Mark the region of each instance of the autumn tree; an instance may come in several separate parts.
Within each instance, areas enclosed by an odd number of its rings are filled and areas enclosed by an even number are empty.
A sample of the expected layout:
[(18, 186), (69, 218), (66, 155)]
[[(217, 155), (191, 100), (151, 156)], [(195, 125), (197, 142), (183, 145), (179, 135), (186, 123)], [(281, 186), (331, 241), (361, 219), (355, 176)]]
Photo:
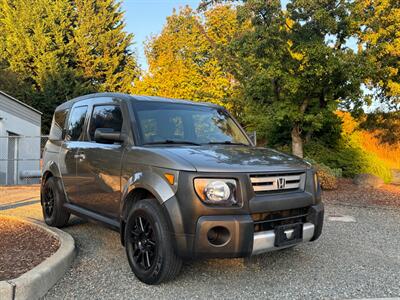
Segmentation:
[(228, 44), (240, 27), (237, 20), (235, 10), (229, 6), (220, 5), (212, 8), (203, 14), (198, 14), (190, 8), (186, 7), (168, 17), (166, 24), (160, 34), (152, 37), (148, 42), (145, 51), (149, 66), (149, 70), (144, 75), (143, 79), (136, 82), (133, 92), (143, 94), (188, 99), (196, 101), (206, 101), (224, 105), (231, 109), (235, 109), (232, 100), (237, 83), (231, 73), (224, 68), (216, 52), (219, 46)]
[(368, 78), (367, 83), (371, 89), (375, 89), (378, 99), (400, 109), (400, 7), (400, 2), (396, 0), (359, 0), (355, 2), (353, 12), (359, 31), (357, 31), (361, 49), (364, 49), (364, 54), (368, 57), (369, 61), (374, 67)]
[(358, 30), (357, 33), (360, 49), (360, 53), (365, 56), (368, 61), (368, 65), (373, 66), (365, 79), (366, 86), (372, 91), (375, 99), (383, 104), (383, 109), (379, 108), (377, 111), (368, 114), (366, 120), (362, 125), (366, 128), (375, 130), (379, 133), (381, 141), (391, 143), (395, 143), (400, 140), (400, 34), (400, 2), (395, 0), (359, 0), (355, 2), (353, 9), (354, 23)]

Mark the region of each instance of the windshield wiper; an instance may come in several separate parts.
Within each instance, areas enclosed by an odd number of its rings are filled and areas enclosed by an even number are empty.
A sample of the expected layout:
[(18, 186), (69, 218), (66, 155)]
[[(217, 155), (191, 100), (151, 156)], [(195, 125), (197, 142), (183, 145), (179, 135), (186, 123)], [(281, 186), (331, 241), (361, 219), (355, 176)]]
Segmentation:
[(147, 145), (164, 144), (180, 144), (191, 145), (200, 146), (201, 144), (193, 142), (187, 141), (169, 140), (165, 140), (163, 141), (159, 141), (143, 143), (143, 145)]
[(238, 145), (249, 146), (248, 144), (237, 142), (225, 141), (221, 141), (223, 142), (209, 142), (206, 144), (213, 145)]

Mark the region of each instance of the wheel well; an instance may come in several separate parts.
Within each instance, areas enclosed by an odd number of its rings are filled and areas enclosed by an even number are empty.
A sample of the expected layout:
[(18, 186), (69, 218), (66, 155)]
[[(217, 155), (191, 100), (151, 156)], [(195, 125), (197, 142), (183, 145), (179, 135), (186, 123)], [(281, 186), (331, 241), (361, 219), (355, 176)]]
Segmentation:
[(124, 235), (125, 221), (128, 213), (134, 204), (135, 203), (143, 199), (156, 198), (151, 192), (143, 188), (138, 188), (133, 190), (127, 195), (122, 213), (122, 215), (120, 227), (120, 233), (121, 241), (122, 245), (125, 245)]
[(55, 176), (49, 171), (47, 171), (43, 174), (41, 184), (43, 185), (49, 178)]

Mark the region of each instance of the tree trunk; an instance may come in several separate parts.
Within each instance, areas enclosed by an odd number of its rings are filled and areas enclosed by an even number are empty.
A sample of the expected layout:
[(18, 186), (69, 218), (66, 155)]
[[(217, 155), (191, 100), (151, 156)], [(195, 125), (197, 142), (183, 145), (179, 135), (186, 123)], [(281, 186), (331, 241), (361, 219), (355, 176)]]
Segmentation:
[(291, 132), (292, 144), (292, 154), (299, 157), (303, 158), (303, 143), (300, 132), (300, 128), (299, 124), (296, 124), (293, 128)]

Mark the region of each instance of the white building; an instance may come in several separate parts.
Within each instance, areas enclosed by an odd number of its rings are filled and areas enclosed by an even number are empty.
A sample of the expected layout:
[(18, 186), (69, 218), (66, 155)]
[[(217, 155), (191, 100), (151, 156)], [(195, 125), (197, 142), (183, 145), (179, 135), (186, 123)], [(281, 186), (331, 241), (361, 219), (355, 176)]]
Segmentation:
[(41, 116), (41, 112), (1, 91), (0, 92), (0, 185), (13, 185), (26, 183), (25, 177), (27, 173), (36, 174), (40, 171), (40, 154)]

